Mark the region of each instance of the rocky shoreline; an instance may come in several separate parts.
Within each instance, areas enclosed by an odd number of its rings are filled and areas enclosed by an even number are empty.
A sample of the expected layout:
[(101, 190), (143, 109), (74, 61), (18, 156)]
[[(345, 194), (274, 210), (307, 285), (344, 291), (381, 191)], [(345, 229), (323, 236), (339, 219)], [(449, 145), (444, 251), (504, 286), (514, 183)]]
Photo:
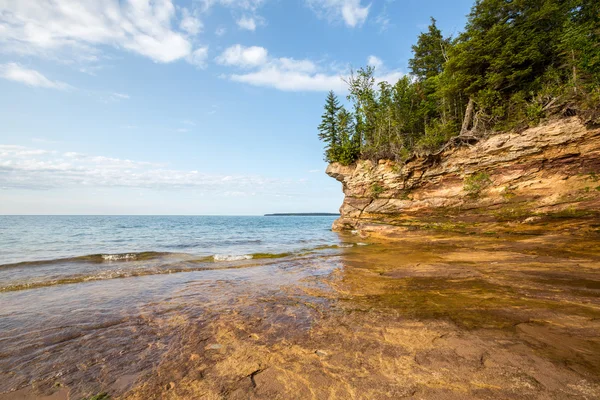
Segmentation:
[(474, 237), (467, 241), (463, 235), (413, 233), (394, 242), (376, 240), (371, 245), (346, 249), (338, 260), (340, 268), (325, 276), (316, 276), (253, 300), (242, 298), (206, 325), (190, 324), (179, 333), (179, 338), (161, 363), (142, 384), (122, 396), (131, 400), (155, 398), (178, 399), (193, 398), (216, 399), (396, 399), (403, 398), (426, 399), (546, 399), (597, 398), (600, 394), (600, 339), (597, 333), (600, 328), (599, 284), (597, 277), (600, 255), (594, 242), (560, 237), (498, 239)]

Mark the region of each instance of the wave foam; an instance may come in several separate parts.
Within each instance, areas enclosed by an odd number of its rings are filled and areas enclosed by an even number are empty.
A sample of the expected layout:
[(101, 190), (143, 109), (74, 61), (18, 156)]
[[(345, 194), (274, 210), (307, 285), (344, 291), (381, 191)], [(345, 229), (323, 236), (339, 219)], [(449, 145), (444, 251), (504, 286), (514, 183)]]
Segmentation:
[(101, 257), (103, 261), (118, 261), (133, 260), (137, 259), (137, 254), (132, 253), (128, 253), (126, 254), (102, 254)]
[(213, 256), (214, 261), (218, 262), (221, 261), (232, 261), (249, 260), (253, 258), (253, 256), (251, 255), (220, 255), (218, 254)]

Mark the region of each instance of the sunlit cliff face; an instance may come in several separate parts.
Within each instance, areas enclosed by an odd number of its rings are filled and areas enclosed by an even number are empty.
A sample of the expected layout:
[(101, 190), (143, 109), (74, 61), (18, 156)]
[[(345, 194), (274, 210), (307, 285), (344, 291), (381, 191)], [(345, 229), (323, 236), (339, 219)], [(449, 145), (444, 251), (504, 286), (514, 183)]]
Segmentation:
[(382, 231), (394, 226), (396, 231), (411, 229), (447, 230), (460, 232), (535, 231), (541, 233), (553, 229), (557, 222), (567, 219), (582, 221), (587, 230), (591, 228), (600, 208), (600, 129), (586, 128), (577, 117), (555, 121), (520, 133), (497, 134), (474, 145), (433, 156), (413, 158), (405, 163), (360, 161), (356, 165), (345, 167), (338, 164), (331, 164), (326, 172), (342, 183), (345, 197), (341, 210), (342, 217), (334, 224), (334, 229), (347, 230)]

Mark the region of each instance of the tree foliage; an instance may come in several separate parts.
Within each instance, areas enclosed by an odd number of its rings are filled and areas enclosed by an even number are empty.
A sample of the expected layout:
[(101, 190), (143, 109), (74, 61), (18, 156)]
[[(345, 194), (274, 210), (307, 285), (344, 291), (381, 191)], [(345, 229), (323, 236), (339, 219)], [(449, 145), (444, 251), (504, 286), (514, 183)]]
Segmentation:
[(444, 37), (433, 18), (427, 30), (418, 36), (409, 65), (411, 73), (393, 84), (376, 81), (373, 67), (360, 68), (348, 78), (348, 100), (351, 112), (340, 106), (333, 93), (329, 93), (319, 136), (326, 144), (326, 161), (349, 164), (360, 158), (404, 160), (416, 152), (436, 152), (456, 136), (471, 136), (499, 130), (516, 129), (535, 125), (552, 114), (588, 114), (597, 116), (600, 109), (600, 0), (476, 0), (463, 33), (455, 38)]

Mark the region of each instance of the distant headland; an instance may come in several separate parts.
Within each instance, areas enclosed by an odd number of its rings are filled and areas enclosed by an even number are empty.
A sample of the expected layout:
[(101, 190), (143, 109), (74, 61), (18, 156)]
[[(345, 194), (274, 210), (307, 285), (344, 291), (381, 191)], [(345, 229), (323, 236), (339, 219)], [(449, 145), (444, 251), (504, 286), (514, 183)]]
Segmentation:
[(264, 216), (270, 217), (271, 216), (340, 216), (340, 214), (338, 213), (276, 213), (272, 214), (265, 214)]

